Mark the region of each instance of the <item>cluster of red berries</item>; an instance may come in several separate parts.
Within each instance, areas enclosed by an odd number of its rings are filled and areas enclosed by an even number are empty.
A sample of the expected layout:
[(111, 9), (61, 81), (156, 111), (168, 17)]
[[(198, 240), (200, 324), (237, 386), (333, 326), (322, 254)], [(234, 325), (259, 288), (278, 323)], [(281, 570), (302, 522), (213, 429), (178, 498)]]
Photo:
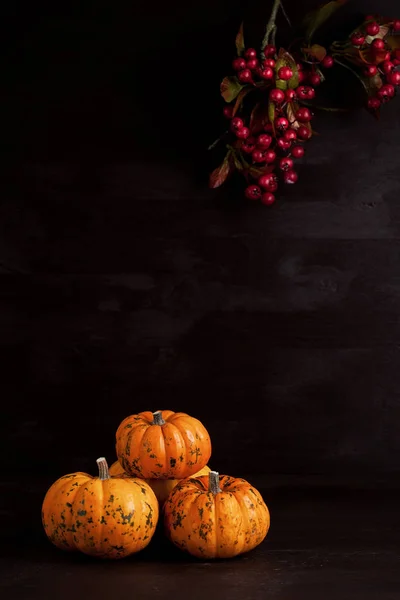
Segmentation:
[[(321, 83), (321, 77), (315, 67), (317, 63), (311, 63), (311, 68), (301, 61), (296, 64), (296, 81), (298, 85), (297, 89), (288, 88), (283, 90), (276, 86), (276, 81), (289, 82), (294, 77), (294, 69), (287, 65), (279, 66), (276, 47), (268, 44), (263, 51), (264, 58), (258, 59), (256, 49), (250, 48), (244, 52), (244, 58), (233, 59), (233, 67), (237, 74), (238, 80), (243, 84), (257, 85), (261, 81), (266, 82), (266, 102), (274, 105), (274, 120), (264, 125), (262, 132), (252, 131), (242, 118), (233, 115), (233, 105), (226, 105), (223, 110), (225, 117), (230, 119), (230, 130), (238, 140), (236, 148), (250, 158), (252, 165), (262, 172), (255, 183), (249, 184), (245, 191), (246, 199), (258, 200), (267, 205), (274, 204), (280, 176), (284, 183), (295, 184), (299, 176), (294, 169), (294, 159), (302, 158), (305, 152), (303, 144), (312, 134), (310, 123), (313, 116), (309, 108), (298, 105), (303, 101), (312, 100), (315, 96), (315, 87)], [(321, 67), (330, 68), (334, 63), (332, 56), (326, 56), (319, 62)]]
[[(365, 24), (363, 28), (353, 33), (350, 39), (352, 44), (364, 52), (364, 56), (368, 56), (370, 62), (366, 63), (364, 70), (364, 76), (370, 78), (379, 77), (382, 83), (374, 95), (368, 99), (368, 108), (373, 111), (377, 111), (383, 103), (389, 102), (396, 95), (396, 87), (400, 85), (400, 49), (395, 49), (391, 51), (385, 40), (379, 37), (374, 37), (379, 35), (381, 30), (379, 23), (375, 21), (373, 16), (367, 16)], [(400, 20), (395, 20), (391, 25), (393, 33), (400, 33)]]

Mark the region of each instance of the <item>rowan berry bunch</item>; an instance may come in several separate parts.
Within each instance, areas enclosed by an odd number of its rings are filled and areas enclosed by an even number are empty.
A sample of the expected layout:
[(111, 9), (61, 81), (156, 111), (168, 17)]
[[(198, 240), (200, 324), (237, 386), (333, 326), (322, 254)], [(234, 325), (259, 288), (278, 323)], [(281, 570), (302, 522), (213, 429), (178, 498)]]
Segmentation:
[(400, 20), (368, 15), (358, 29), (350, 34), (349, 38), (343, 41), (333, 42), (329, 49), (311, 42), (316, 29), (347, 0), (334, 0), (306, 16), (304, 37), (290, 46), (290, 51), (276, 46), (276, 16), (281, 4), (281, 0), (274, 0), (273, 8), (260, 51), (245, 47), (242, 23), (236, 39), (237, 56), (232, 61), (233, 74), (223, 79), (220, 90), (225, 103), (223, 114), (228, 121), (227, 132), (210, 147), (224, 142), (227, 150), (224, 160), (210, 175), (210, 187), (218, 187), (235, 171), (241, 172), (246, 179), (245, 197), (250, 200), (257, 200), (266, 205), (272, 205), (276, 199), (276, 192), (281, 184), (295, 184), (298, 179), (297, 162), (303, 158), (306, 144), (313, 136), (312, 120), (316, 109), (314, 101), (331, 68), (336, 65), (350, 70), (362, 84), (366, 93), (366, 107), (378, 117), (381, 106), (393, 98), (400, 83), (400, 36), (396, 37), (400, 30)]

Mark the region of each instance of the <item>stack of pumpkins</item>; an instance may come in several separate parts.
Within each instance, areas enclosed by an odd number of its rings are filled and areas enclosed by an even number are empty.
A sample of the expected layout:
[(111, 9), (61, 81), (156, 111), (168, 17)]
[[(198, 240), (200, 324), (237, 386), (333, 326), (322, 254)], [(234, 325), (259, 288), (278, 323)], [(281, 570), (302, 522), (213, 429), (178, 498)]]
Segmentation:
[(210, 435), (200, 421), (184, 413), (168, 411), (140, 412), (123, 420), (116, 432), (116, 452), (118, 459), (109, 469), (105, 457), (97, 460), (99, 474), (96, 478), (81, 471), (63, 476), (50, 487), (44, 499), (42, 509), (42, 522), (46, 533), (51, 542), (61, 549), (76, 550), (96, 557), (114, 559), (125, 557), (146, 548), (154, 534), (161, 513), (163, 517), (165, 534), (175, 545), (197, 557), (207, 559), (232, 557), (251, 550), (263, 541), (268, 531), (270, 523), (269, 511), (259, 492), (244, 479), (218, 474), (207, 466), (211, 453)]

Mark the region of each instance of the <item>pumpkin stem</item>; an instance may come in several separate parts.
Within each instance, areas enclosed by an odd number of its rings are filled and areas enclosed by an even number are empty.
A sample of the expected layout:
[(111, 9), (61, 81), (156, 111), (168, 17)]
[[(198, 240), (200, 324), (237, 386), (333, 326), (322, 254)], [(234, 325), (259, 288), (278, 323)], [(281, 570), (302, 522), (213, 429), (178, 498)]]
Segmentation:
[(165, 424), (165, 421), (162, 416), (162, 411), (157, 411), (153, 413), (153, 425), (159, 425), (161, 426)]
[(96, 460), (98, 466), (99, 472), (99, 479), (102, 480), (106, 480), (110, 478), (109, 470), (107, 462), (105, 458), (101, 457)]
[(216, 495), (216, 494), (221, 492), (222, 491), (219, 485), (219, 473), (215, 471), (210, 471), (209, 474), (209, 487), (208, 491)]

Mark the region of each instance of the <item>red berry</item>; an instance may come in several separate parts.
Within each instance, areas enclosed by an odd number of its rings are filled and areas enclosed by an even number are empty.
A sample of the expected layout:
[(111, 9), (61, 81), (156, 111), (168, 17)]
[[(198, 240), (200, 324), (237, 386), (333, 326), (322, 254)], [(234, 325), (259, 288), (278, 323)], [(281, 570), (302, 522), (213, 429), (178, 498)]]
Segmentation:
[(259, 163), (266, 162), (266, 151), (262, 150), (264, 149), (257, 148), (253, 150), (252, 155), (252, 159), (255, 163)]
[(261, 198), (261, 202), (265, 205), (269, 206), (273, 204), (274, 203), (276, 199), (273, 193), (269, 192), (266, 192), (262, 194)]
[(383, 102), (387, 102), (392, 98), (394, 97), (395, 93), (395, 88), (390, 84), (385, 84), (378, 90), (377, 94), (379, 99)]
[(264, 130), (269, 133), (273, 132), (273, 127), (271, 123), (267, 123), (266, 125), (265, 123)]
[(381, 103), (379, 99), (375, 97), (371, 97), (373, 98), (369, 98), (367, 105), (370, 110), (376, 110), (380, 108)]
[(395, 67), (395, 65), (389, 60), (385, 61), (384, 61), (382, 65), (382, 68), (385, 74), (389, 74)]
[(264, 51), (263, 51), (266, 58), (273, 56), (276, 54), (276, 48), (274, 45), (268, 44), (264, 49)]
[(246, 67), (246, 61), (242, 58), (237, 58), (233, 60), (232, 64), (233, 68), (235, 71), (239, 71), (245, 69)]
[(277, 104), (281, 104), (285, 99), (285, 95), (283, 91), (279, 89), (275, 88), (270, 91), (269, 97), (270, 101)]
[(375, 36), (379, 33), (380, 29), (379, 24), (374, 21), (367, 24), (365, 28), (366, 33), (370, 36)]
[(248, 69), (253, 70), (257, 69), (259, 65), (259, 62), (257, 58), (254, 58), (247, 61), (247, 65), (246, 65)]
[(250, 136), (250, 132), (249, 128), (245, 127), (243, 127), (236, 131), (236, 134), (237, 138), (241, 139), (245, 139), (249, 137)]
[(245, 190), (245, 197), (250, 200), (257, 200), (261, 199), (262, 192), (259, 186), (255, 185), (249, 185)]
[(296, 91), (296, 94), (299, 99), (313, 99), (315, 96), (315, 89), (309, 86), (299, 86)]
[(289, 126), (289, 122), (287, 118), (283, 117), (278, 117), (275, 121), (275, 127), (280, 131), (285, 131)]
[(293, 71), (287, 66), (282, 66), (278, 71), (278, 78), (286, 81), (292, 78), (293, 74)]
[(276, 62), (275, 60), (271, 58), (268, 58), (263, 61), (263, 66), (265, 67), (269, 67), (274, 68), (276, 64)]
[(312, 134), (309, 128), (304, 125), (302, 125), (298, 128), (297, 133), (298, 137), (301, 139), (302, 139), (306, 140), (310, 138)]
[(245, 52), (244, 57), (248, 60), (252, 59), (257, 58), (257, 51), (253, 48), (248, 48)]
[(241, 147), (241, 148), (244, 152), (248, 154), (252, 153), (256, 146), (256, 141), (254, 137), (249, 137), (243, 141)]
[(259, 71), (259, 74), (260, 78), (265, 79), (265, 80), (272, 79), (274, 75), (273, 69), (270, 67), (265, 67)]
[(278, 148), (284, 152), (288, 151), (291, 145), (291, 142), (287, 140), (283, 137), (279, 138), (278, 138), (276, 143), (277, 143)]
[(362, 46), (365, 42), (365, 36), (360, 32), (355, 32), (351, 37), (351, 43), (355, 46)]
[(283, 171), (288, 171), (293, 168), (293, 161), (291, 158), (285, 157), (286, 158), (282, 158), (279, 163), (279, 168)]
[(291, 142), (297, 139), (297, 134), (295, 130), (293, 129), (287, 129), (289, 130), (285, 131), (283, 137), (289, 142)]
[(259, 186), (260, 186), (270, 192), (272, 192), (276, 191), (278, 187), (278, 182), (277, 177), (274, 173), (270, 173), (261, 176), (258, 181)]
[(252, 74), (250, 70), (246, 68), (238, 73), (238, 80), (242, 83), (247, 83), (252, 82)]
[(293, 89), (288, 89), (285, 91), (286, 101), (289, 102), (293, 101), (296, 97), (296, 91)]
[(326, 68), (330, 68), (333, 67), (334, 63), (334, 60), (332, 56), (328, 55), (322, 60), (322, 67)]
[(272, 142), (272, 137), (266, 133), (264, 134), (260, 134), (257, 139), (257, 144), (260, 148), (265, 149), (269, 148)]
[(392, 28), (394, 32), (400, 32), (400, 20), (398, 19), (393, 21)]
[(305, 151), (303, 146), (297, 145), (298, 146), (294, 146), (291, 151), (292, 156), (296, 158), (302, 158), (304, 155)]
[(399, 86), (400, 84), (400, 73), (399, 71), (395, 71), (387, 75), (387, 79), (388, 83), (394, 86)]
[(307, 122), (311, 121), (312, 117), (312, 113), (311, 112), (308, 108), (302, 107), (296, 113), (296, 119), (301, 122)]
[(379, 55), (378, 57), (379, 59), (379, 62), (386, 61), (390, 61), (391, 57), (390, 53), (388, 50), (383, 57), (382, 59)]
[(298, 178), (296, 171), (292, 170), (288, 170), (284, 175), (284, 182), (287, 184), (293, 184), (297, 182)]
[(272, 150), (270, 149), (266, 151), (265, 156), (265, 160), (268, 164), (273, 163), (276, 159), (276, 153)]
[(375, 51), (380, 51), (384, 49), (385, 47), (385, 43), (382, 39), (376, 38), (378, 39), (374, 39), (371, 45), (371, 48)]
[(376, 66), (374, 65), (368, 65), (364, 70), (364, 72), (365, 76), (370, 77), (374, 77), (378, 72), (378, 70)]
[(365, 16), (365, 21), (373, 21), (375, 19), (375, 15), (373, 15), (369, 14)]
[(298, 76), (299, 84), (306, 80), (306, 76), (307, 77), (305, 72), (301, 70), (298, 71)]
[(227, 119), (231, 119), (233, 115), (233, 106), (229, 105), (225, 106), (224, 106), (223, 110), (223, 114)]
[(400, 60), (400, 48), (396, 48), (392, 53), (392, 61), (393, 59), (397, 60)]
[(400, 64), (400, 59), (398, 59), (395, 58), (393, 59), (392, 60), (394, 66), (399, 66)]
[(231, 121), (231, 129), (235, 132), (243, 128), (244, 124), (243, 120), (242, 119), (238, 117), (234, 117)]
[(312, 86), (316, 87), (316, 86), (320, 85), (321, 81), (321, 76), (316, 73), (312, 73), (309, 78), (309, 80)]

